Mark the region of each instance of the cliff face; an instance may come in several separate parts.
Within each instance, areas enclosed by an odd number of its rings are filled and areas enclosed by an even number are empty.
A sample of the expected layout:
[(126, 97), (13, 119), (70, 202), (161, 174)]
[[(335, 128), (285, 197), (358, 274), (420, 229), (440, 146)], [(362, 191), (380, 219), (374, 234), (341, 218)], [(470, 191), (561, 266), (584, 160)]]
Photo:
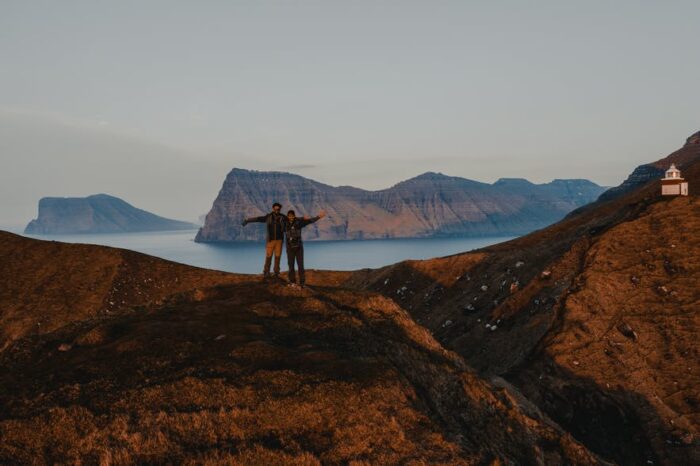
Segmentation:
[(475, 252), (425, 261), (409, 261), (373, 271), (356, 272), (349, 283), (360, 289), (380, 292), (397, 300), (444, 345), (460, 354), (485, 377), (502, 378), (519, 388), (533, 402), (590, 449), (620, 464), (700, 464), (700, 342), (697, 337), (700, 326), (700, 200), (695, 193), (700, 183), (700, 144), (691, 144), (648, 166), (662, 169), (675, 162), (691, 185), (690, 197), (662, 198), (658, 179), (585, 207), (555, 225), (515, 240)]
[(524, 180), (502, 179), (492, 185), (434, 173), (425, 174), (380, 191), (367, 191), (350, 187), (333, 187), (292, 174), (276, 172), (262, 172), (234, 169), (229, 173), (215, 202), (196, 238), (200, 242), (251, 240), (264, 240), (264, 227), (250, 224), (244, 228), (240, 224), (244, 217), (263, 215), (268, 212), (273, 202), (281, 202), (284, 211), (290, 208), (303, 215), (314, 215), (320, 210), (326, 210), (328, 217), (305, 230), (305, 239), (363, 239), (471, 235), (511, 235), (522, 234), (555, 222), (572, 210), (596, 199), (604, 188), (585, 180), (556, 180), (548, 184), (536, 185)]
[(26, 234), (64, 234), (87, 233), (112, 233), (175, 230), (193, 229), (197, 226), (190, 223), (164, 218), (137, 208), (118, 198), (104, 194), (100, 194), (81, 198), (62, 198), (50, 197), (42, 198), (39, 202), (39, 214), (37, 219), (31, 221), (24, 230)]
[(315, 273), (308, 278), (319, 288), (300, 290), (277, 284), (264, 284), (252, 277), (202, 270), (112, 248), (38, 241), (0, 232), (0, 328), (5, 338), (0, 361), (0, 464), (96, 463), (273, 464), (519, 464), (578, 465), (605, 464), (504, 383), (492, 384), (478, 377), (457, 354), (445, 350), (396, 303), (379, 294), (330, 286), (349, 274)]

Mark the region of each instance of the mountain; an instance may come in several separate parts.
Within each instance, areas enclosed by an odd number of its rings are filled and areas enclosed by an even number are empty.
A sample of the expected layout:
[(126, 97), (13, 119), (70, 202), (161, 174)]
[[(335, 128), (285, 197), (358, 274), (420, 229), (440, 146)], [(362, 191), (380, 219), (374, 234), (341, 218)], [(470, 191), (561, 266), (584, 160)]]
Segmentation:
[(164, 218), (137, 208), (118, 198), (104, 194), (98, 194), (82, 198), (70, 198), (48, 197), (42, 198), (39, 202), (39, 213), (38, 218), (31, 221), (24, 230), (26, 234), (65, 234), (88, 233), (115, 233), (195, 229), (196, 225), (190, 223)]
[(700, 183), (700, 144), (689, 143), (667, 157), (646, 166), (663, 170), (675, 162), (690, 185), (689, 197), (661, 197), (659, 176), (630, 186), (574, 212), (555, 225), (511, 241), (469, 253), (425, 261), (407, 261), (377, 270), (356, 272), (345, 286), (382, 293), (398, 302), (445, 347), (460, 354), (484, 378), (501, 378), (513, 385), (538, 407), (589, 449), (618, 464), (700, 464), (700, 340), (700, 199), (697, 194)]
[(258, 216), (268, 213), (273, 202), (281, 202), (284, 210), (291, 209), (304, 215), (314, 215), (322, 209), (329, 213), (327, 218), (307, 228), (305, 237), (311, 240), (366, 239), (446, 236), (503, 236), (523, 234), (550, 224), (560, 219), (572, 210), (593, 201), (605, 190), (588, 180), (555, 180), (549, 183), (537, 185), (522, 179), (501, 179), (492, 185), (436, 173), (427, 173), (397, 184), (391, 188), (378, 191), (368, 191), (347, 186), (333, 187), (294, 174), (278, 172), (259, 172), (234, 168), (228, 175), (196, 238), (197, 242), (216, 242), (265, 239), (264, 227), (260, 225), (240, 226), (243, 217)]
[(339, 286), (351, 273), (314, 272), (308, 277), (315, 289), (298, 289), (263, 283), (255, 277), (199, 269), (113, 248), (42, 241), (0, 232), (0, 424), (0, 463), (15, 464), (288, 464), (521, 464), (576, 465), (607, 464), (576, 441), (504, 381), (489, 382), (476, 375), (457, 354), (445, 350), (396, 303), (376, 292), (351, 290)]

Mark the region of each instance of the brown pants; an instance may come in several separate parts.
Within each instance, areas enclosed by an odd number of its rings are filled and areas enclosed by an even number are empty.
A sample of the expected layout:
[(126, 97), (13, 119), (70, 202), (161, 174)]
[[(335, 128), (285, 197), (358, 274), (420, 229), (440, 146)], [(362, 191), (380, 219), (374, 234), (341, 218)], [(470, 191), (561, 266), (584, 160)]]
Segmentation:
[(272, 259), (273, 252), (275, 257), (274, 272), (277, 276), (280, 272), (280, 265), (282, 250), (282, 240), (271, 240), (266, 242), (266, 256), (264, 268), (263, 272), (266, 276), (270, 274), (270, 270)]

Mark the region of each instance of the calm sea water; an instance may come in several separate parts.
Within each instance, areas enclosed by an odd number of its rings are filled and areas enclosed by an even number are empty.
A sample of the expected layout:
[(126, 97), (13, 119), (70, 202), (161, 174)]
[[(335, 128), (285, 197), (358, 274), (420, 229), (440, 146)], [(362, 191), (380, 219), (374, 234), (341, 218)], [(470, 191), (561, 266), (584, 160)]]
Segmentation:
[[(203, 244), (192, 241), (197, 230), (187, 231), (87, 235), (24, 235), (34, 238), (72, 243), (83, 243), (103, 245), (133, 250), (177, 262), (205, 268), (242, 273), (261, 273), (264, 257), (264, 243)], [(423, 259), (443, 256), (476, 249), (507, 240), (512, 238), (489, 238), (396, 239), (353, 241), (309, 241), (304, 243), (305, 251), (305, 265), (309, 269), (354, 270), (364, 268), (374, 268), (398, 262), (407, 259)], [(286, 255), (282, 256), (282, 269), (286, 270)]]

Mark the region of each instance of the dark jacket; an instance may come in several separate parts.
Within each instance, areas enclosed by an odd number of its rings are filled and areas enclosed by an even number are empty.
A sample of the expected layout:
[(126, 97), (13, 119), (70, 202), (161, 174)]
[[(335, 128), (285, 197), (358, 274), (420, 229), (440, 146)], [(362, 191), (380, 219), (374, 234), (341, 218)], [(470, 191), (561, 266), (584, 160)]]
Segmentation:
[(320, 219), (320, 215), (309, 219), (296, 218), (291, 223), (288, 219), (285, 225), (286, 241), (287, 247), (295, 248), (300, 247), (303, 245), (301, 233), (302, 228)]
[(267, 241), (276, 240), (282, 240), (284, 236), (285, 227), (287, 223), (287, 219), (285, 215), (272, 212), (266, 215), (258, 217), (247, 218), (244, 223), (266, 223), (267, 237)]

